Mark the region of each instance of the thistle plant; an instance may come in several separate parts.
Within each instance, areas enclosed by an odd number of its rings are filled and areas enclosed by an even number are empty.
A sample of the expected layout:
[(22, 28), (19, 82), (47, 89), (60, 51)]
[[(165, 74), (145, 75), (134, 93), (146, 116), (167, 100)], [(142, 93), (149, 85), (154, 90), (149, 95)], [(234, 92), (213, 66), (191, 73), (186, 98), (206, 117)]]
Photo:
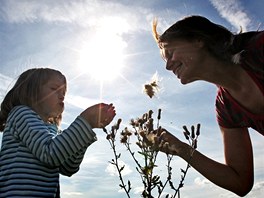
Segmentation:
[(165, 190), (169, 189), (173, 193), (166, 194), (166, 198), (175, 198), (178, 194), (178, 198), (180, 197), (180, 190), (184, 185), (184, 180), (189, 169), (191, 167), (189, 163), (192, 157), (193, 153), (197, 147), (197, 139), (200, 134), (200, 124), (198, 124), (196, 130), (194, 126), (191, 126), (190, 132), (187, 127), (183, 126), (184, 131), (183, 134), (188, 141), (191, 147), (191, 156), (185, 169), (181, 169), (181, 179), (177, 188), (172, 181), (172, 167), (171, 163), (173, 158), (172, 154), (166, 154), (166, 170), (167, 177), (163, 181), (160, 175), (155, 174), (155, 168), (158, 168), (157, 159), (161, 148), (169, 148), (169, 144), (163, 140), (164, 130), (160, 125), (161, 113), (161, 109), (158, 109), (157, 123), (154, 122), (153, 113), (152, 109), (148, 112), (143, 114), (140, 118), (133, 119), (129, 122), (130, 127), (126, 127), (118, 134), (122, 120), (118, 119), (117, 123), (112, 126), (110, 131), (103, 129), (106, 134), (106, 137), (113, 151), (114, 157), (110, 162), (117, 170), (120, 182), (119, 186), (126, 193), (127, 197), (131, 197), (132, 184), (130, 180), (125, 181), (123, 175), (125, 165), (121, 165), (119, 161), (121, 158), (121, 153), (117, 151), (116, 144), (117, 146), (117, 138), (120, 138), (120, 143), (125, 146), (126, 149), (135, 163), (135, 168), (139, 176), (143, 186), (143, 190), (141, 194), (142, 198), (154, 198), (154, 196), (159, 198), (163, 195)]

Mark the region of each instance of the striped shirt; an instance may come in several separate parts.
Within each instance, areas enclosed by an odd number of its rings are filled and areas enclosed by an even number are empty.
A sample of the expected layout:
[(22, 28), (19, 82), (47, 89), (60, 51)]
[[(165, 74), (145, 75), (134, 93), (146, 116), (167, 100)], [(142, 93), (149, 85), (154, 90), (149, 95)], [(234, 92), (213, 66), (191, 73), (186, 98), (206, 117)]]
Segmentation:
[(18, 198), (27, 197), (25, 198), (48, 197), (54, 197), (58, 196), (59, 188), (59, 174), (70, 176), (79, 170), (79, 166), (83, 159), (87, 147), (97, 140), (96, 135), (89, 124), (82, 117), (78, 116), (72, 124), (66, 129), (62, 133), (58, 133), (57, 129), (54, 125), (46, 124), (33, 110), (26, 106), (16, 106), (10, 113), (3, 133), (2, 144), (0, 154), (0, 198), (8, 197)]
[[(216, 100), (216, 105), (217, 119), (220, 126), (227, 128), (236, 128), (245, 127), (249, 128), (250, 127), (254, 129), (260, 133), (260, 134), (264, 135), (264, 114), (260, 115), (254, 114), (250, 112), (237, 102), (223, 87), (219, 87), (218, 94)], [(264, 31), (261, 31), (254, 37), (250, 40), (247, 46), (242, 55), (241, 61), (241, 65), (249, 75), (252, 78), (263, 94), (263, 104), (264, 102)]]

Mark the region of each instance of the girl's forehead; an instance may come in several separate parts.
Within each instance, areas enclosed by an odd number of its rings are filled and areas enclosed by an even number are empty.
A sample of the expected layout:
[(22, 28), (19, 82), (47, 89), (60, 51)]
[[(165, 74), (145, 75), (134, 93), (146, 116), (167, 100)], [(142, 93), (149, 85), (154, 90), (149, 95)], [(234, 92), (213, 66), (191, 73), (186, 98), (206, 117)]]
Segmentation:
[(58, 75), (51, 75), (47, 83), (53, 84), (64, 85), (66, 86), (66, 80), (64, 76)]

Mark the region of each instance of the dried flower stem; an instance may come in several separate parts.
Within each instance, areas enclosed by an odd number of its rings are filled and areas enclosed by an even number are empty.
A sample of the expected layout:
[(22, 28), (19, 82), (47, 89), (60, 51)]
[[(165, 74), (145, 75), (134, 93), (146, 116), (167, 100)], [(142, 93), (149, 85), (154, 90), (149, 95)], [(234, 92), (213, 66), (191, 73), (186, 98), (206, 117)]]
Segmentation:
[[(128, 198), (130, 198), (130, 194), (129, 193), (131, 189), (131, 184), (129, 180), (128, 183), (128, 189), (126, 186), (121, 173), (125, 167), (125, 165), (120, 168), (120, 166), (118, 162), (118, 159), (121, 157), (121, 153), (117, 154), (115, 142), (115, 137), (117, 130), (114, 131), (112, 128), (112, 134), (110, 134), (114, 137), (108, 138), (107, 138), (109, 143), (110, 143), (112, 149), (114, 154), (114, 159), (111, 159), (113, 160), (108, 162), (110, 163), (116, 167), (121, 184), (118, 185), (125, 191), (125, 192)], [(108, 134), (106, 129), (104, 127), (103, 130), (107, 135), (111, 135), (109, 134)]]
[(186, 126), (183, 126), (185, 138), (188, 140), (191, 147), (190, 157), (187, 163), (185, 170), (181, 169), (181, 171), (183, 174), (181, 177), (181, 179), (177, 189), (175, 191), (174, 198), (178, 193), (178, 198), (180, 198), (180, 187), (181, 189), (184, 185), (184, 181), (188, 171), (191, 167), (190, 163), (192, 159), (194, 153), (197, 147), (197, 141), (198, 137), (200, 134), (200, 124), (197, 125), (196, 134), (195, 131), (194, 126), (191, 126), (191, 134), (189, 131)]
[(166, 155), (167, 157), (167, 175), (168, 173), (167, 179), (163, 185), (161, 181), (160, 186), (158, 186), (158, 189), (159, 193), (158, 198), (161, 198), (159, 197), (163, 194), (162, 193), (169, 182), (171, 182), (172, 187), (173, 185), (171, 181), (172, 175), (172, 170), (171, 165), (170, 165), (173, 158), (173, 155), (166, 154), (168, 155)]
[[(147, 113), (143, 114), (142, 118), (139, 118), (135, 120), (131, 120), (131, 124), (134, 132), (132, 133), (127, 127), (120, 133), (121, 143), (125, 146), (127, 150), (130, 154), (136, 165), (136, 169), (140, 176), (144, 189), (141, 195), (144, 198), (153, 198), (153, 189), (157, 189), (158, 193), (157, 197), (160, 198), (168, 183), (173, 191), (174, 189), (174, 195), (167, 194), (166, 197), (169, 198), (169, 197), (174, 198), (178, 195), (178, 198), (180, 197), (180, 190), (184, 185), (184, 181), (188, 171), (190, 167), (190, 162), (192, 158), (194, 152), (197, 147), (197, 140), (200, 133), (200, 124), (198, 124), (195, 133), (195, 127), (191, 125), (191, 133), (186, 126), (183, 126), (184, 131), (183, 133), (185, 137), (188, 141), (191, 147), (190, 159), (187, 161), (187, 165), (185, 169), (181, 169), (181, 173), (182, 173), (180, 182), (177, 188), (175, 188), (173, 182), (171, 181), (172, 177), (172, 171), (171, 162), (174, 156), (167, 154), (167, 178), (163, 185), (159, 175), (153, 175), (154, 168), (157, 167), (156, 162), (159, 151), (159, 147), (155, 141), (161, 137), (159, 133), (161, 128), (159, 125), (159, 122), (161, 118), (161, 109), (159, 109), (157, 119), (157, 129), (154, 129), (153, 119), (152, 117), (153, 111), (151, 110)], [(120, 124), (122, 119), (119, 119), (116, 125), (112, 126), (111, 132), (107, 132), (107, 131), (104, 127), (103, 131), (107, 134), (107, 139), (109, 142), (114, 154), (114, 158), (110, 163), (116, 167), (121, 184), (118, 185), (125, 191), (128, 198), (130, 198), (131, 184), (129, 180), (126, 185), (122, 175), (125, 165), (121, 166), (118, 162), (121, 156), (121, 153), (118, 154), (116, 148), (116, 135)], [(131, 147), (131, 138), (132, 134), (136, 136), (137, 140), (136, 144), (139, 148), (138, 154), (143, 156), (143, 166), (138, 160), (134, 152)]]

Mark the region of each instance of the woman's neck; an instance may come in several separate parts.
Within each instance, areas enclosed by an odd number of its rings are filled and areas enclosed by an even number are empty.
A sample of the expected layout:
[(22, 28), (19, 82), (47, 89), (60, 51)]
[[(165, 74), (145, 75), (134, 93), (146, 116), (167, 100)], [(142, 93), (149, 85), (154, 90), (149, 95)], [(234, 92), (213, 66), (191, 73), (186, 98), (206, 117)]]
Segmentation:
[(210, 60), (209, 58), (205, 64), (209, 66), (207, 66), (208, 72), (206, 72), (203, 80), (207, 81), (216, 85), (219, 86), (223, 87), (229, 91), (235, 90), (239, 90), (243, 89), (244, 85), (244, 77), (246, 73), (243, 68), (239, 65), (231, 62), (225, 62), (217, 60), (218, 59), (211, 58)]

